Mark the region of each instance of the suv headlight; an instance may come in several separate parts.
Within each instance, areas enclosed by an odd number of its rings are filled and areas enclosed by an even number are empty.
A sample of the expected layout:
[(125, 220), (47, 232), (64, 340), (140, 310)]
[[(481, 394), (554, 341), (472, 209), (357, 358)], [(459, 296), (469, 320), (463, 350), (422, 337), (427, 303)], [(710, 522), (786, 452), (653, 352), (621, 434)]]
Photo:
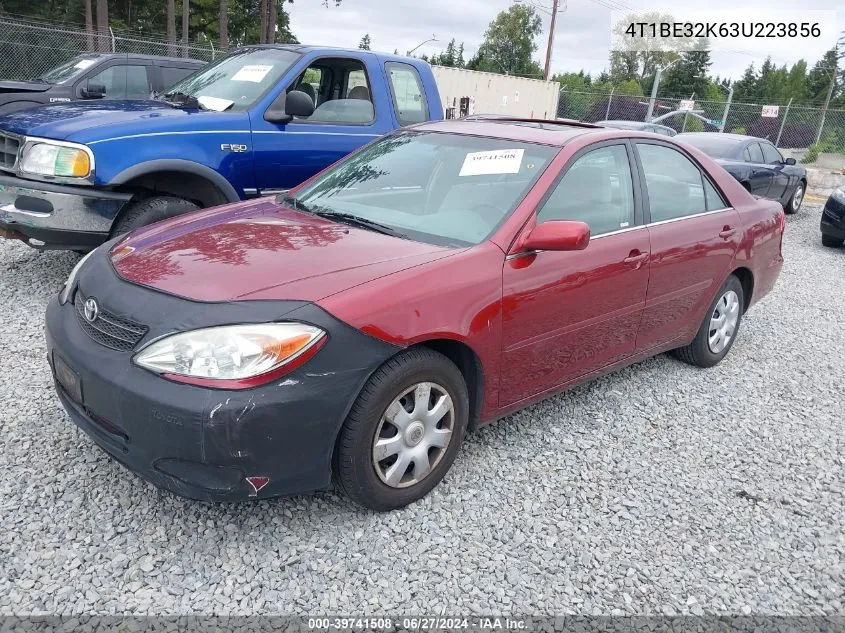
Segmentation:
[(21, 172), (36, 175), (79, 178), (85, 178), (90, 175), (93, 167), (90, 151), (79, 147), (40, 141), (28, 141), (24, 148), (19, 168)]
[(830, 197), (840, 203), (845, 204), (845, 189), (841, 188), (833, 191)]
[(135, 364), (168, 379), (203, 386), (231, 389), (247, 388), (267, 382), (301, 364), (316, 352), (325, 340), (326, 334), (322, 329), (299, 323), (298, 322), (229, 325), (194, 330), (167, 336), (145, 347), (133, 359)]

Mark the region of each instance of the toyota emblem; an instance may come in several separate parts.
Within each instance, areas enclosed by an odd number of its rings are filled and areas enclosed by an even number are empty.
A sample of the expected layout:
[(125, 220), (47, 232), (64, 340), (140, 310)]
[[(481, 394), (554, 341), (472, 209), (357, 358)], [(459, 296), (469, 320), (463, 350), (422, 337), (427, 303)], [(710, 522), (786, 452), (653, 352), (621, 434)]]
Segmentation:
[(88, 298), (84, 303), (84, 315), (86, 319), (89, 323), (93, 323), (98, 317), (99, 313), (99, 307), (97, 301), (93, 298)]

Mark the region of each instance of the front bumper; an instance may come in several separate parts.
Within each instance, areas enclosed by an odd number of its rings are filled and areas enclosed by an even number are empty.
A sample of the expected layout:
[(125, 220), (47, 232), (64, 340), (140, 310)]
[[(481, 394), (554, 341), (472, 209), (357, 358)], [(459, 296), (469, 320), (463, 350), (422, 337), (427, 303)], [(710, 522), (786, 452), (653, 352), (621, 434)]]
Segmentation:
[[(246, 390), (217, 390), (170, 382), (130, 363), (134, 351), (118, 352), (93, 341), (82, 327), (72, 302), (61, 307), (55, 297), (47, 307), (47, 357), (55, 371), (57, 359), (78, 376), (81, 394), (79, 401), (56, 380), (57, 394), (72, 420), (112, 457), (154, 484), (186, 497), (208, 501), (230, 501), (292, 494), (327, 487), (331, 479), (331, 462), (335, 439), (351, 406), (371, 372), (399, 349), (347, 326), (313, 304), (293, 301), (232, 302), (223, 304), (200, 304), (126, 283), (117, 277), (104, 253), (97, 252), (80, 272), (79, 287), (87, 296), (93, 295), (111, 313), (139, 321), (143, 319), (150, 329), (137, 348), (166, 333), (226, 323), (294, 320), (317, 324), (329, 333), (328, 343), (303, 366), (269, 384)], [(256, 492), (246, 477), (269, 477), (267, 485)]]
[(0, 175), (0, 237), (19, 239), (36, 248), (45, 249), (69, 249), (84, 250), (96, 247), (107, 240), (113, 222), (119, 211), (131, 198), (131, 194), (98, 190), (92, 187), (72, 186), (27, 180), (7, 175)]
[(837, 239), (841, 239), (845, 240), (845, 203), (831, 196), (823, 209), (820, 226), (822, 234), (830, 236)]

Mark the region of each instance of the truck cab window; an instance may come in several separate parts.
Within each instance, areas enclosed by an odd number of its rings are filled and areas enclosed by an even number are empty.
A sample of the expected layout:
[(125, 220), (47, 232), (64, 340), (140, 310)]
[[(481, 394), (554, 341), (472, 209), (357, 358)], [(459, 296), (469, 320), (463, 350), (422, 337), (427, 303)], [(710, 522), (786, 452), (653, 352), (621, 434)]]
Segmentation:
[(296, 118), (300, 122), (317, 122), (327, 124), (364, 125), (374, 122), (375, 116), (370, 84), (364, 65), (359, 60), (339, 58), (317, 60), (296, 79), (288, 89), (304, 92), (315, 102), (315, 111), (310, 117)]

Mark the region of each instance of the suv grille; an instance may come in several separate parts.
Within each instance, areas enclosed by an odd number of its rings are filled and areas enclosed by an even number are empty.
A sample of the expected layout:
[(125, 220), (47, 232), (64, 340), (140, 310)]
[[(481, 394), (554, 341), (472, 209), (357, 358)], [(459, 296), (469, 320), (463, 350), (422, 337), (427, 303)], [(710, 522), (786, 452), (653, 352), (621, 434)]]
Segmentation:
[(0, 169), (12, 170), (15, 166), (18, 158), (18, 152), (20, 143), (19, 139), (4, 133), (0, 132)]
[(93, 323), (88, 321), (85, 315), (84, 305), (86, 297), (78, 290), (75, 295), (74, 304), (78, 320), (81, 327), (93, 340), (102, 345), (118, 351), (131, 351), (146, 334), (149, 329), (145, 326), (117, 316), (101, 309)]

